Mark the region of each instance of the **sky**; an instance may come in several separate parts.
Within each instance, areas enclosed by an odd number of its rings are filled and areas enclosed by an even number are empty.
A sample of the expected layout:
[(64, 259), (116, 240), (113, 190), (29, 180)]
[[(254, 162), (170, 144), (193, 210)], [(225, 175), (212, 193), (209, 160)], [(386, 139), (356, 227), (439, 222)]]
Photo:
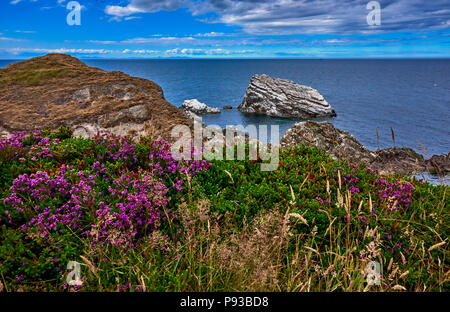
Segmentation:
[(67, 53), (80, 58), (306, 58), (435, 58), (450, 57), (450, 0), (270, 0), (114, 0), (110, 1), (94, 0), (0, 0), (0, 59), (20, 59), (52, 53)]

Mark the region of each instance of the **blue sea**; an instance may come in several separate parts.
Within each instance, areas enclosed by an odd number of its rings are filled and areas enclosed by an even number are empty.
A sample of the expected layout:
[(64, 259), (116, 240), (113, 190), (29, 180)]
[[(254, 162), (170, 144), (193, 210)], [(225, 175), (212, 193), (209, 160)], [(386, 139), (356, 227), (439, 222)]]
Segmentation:
[[(128, 74), (153, 80), (163, 88), (166, 99), (176, 106), (180, 106), (186, 99), (196, 99), (208, 105), (221, 108), (227, 104), (236, 108), (241, 103), (251, 77), (255, 74), (267, 74), (271, 76), (288, 79), (317, 89), (337, 112), (337, 117), (327, 119), (337, 127), (348, 131), (369, 149), (383, 148), (393, 146), (390, 127), (394, 129), (397, 146), (406, 146), (421, 152), (420, 142), (426, 148), (429, 155), (449, 153), (450, 149), (450, 59), (385, 59), (369, 60), (365, 59), (345, 60), (325, 59), (305, 60), (301, 59), (291, 60), (194, 60), (90, 60), (83, 60), (89, 65), (108, 70), (118, 70)], [(235, 125), (263, 124), (280, 126), (280, 136), (299, 119), (286, 119), (242, 114), (236, 109), (222, 111), (221, 115), (202, 115), (205, 124), (222, 126)], [(1, 68), (14, 61), (0, 61)], [(378, 145), (376, 132), (378, 128), (380, 140)]]

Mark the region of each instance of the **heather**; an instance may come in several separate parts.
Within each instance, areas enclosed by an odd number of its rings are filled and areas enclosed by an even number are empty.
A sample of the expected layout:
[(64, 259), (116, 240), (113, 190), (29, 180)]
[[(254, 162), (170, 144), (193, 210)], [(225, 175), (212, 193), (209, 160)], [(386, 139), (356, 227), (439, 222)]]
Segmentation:
[[(385, 176), (362, 165), (335, 161), (319, 150), (301, 145), (282, 151), (278, 170), (266, 173), (260, 170), (261, 160), (223, 161), (177, 161), (170, 155), (170, 146), (166, 141), (143, 137), (135, 143), (130, 138), (99, 134), (91, 139), (73, 138), (70, 128), (62, 128), (57, 131), (21, 132), (0, 141), (0, 223), (1, 229), (0, 260), (0, 280), (5, 290), (12, 291), (400, 291), (449, 291), (448, 233), (448, 187), (431, 185), (425, 182), (398, 175)], [(371, 260), (381, 263), (382, 281), (380, 286), (367, 286), (365, 268)], [(66, 283), (68, 261), (81, 262), (83, 286), (75, 287)]]

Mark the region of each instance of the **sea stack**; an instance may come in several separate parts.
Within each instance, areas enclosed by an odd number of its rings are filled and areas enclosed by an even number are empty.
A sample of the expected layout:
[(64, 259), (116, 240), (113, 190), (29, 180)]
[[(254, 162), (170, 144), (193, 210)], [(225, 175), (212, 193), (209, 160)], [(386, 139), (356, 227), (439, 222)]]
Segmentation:
[(252, 114), (258, 114), (276, 117), (295, 118), (309, 118), (332, 117), (336, 116), (336, 112), (318, 91), (308, 86), (301, 85), (289, 80), (274, 78), (264, 74), (262, 75), (254, 75), (251, 79), (242, 103), (238, 108), (242, 112)]

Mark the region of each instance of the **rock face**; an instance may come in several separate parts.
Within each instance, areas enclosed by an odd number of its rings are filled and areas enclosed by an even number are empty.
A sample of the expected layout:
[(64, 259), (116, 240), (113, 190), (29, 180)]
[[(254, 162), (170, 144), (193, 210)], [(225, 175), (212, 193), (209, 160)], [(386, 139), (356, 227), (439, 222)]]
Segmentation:
[(428, 166), (429, 168), (433, 168), (438, 171), (445, 172), (450, 172), (450, 152), (446, 155), (433, 155), (428, 161)]
[(301, 85), (291, 81), (277, 78), (273, 78), (266, 75), (254, 75), (251, 79), (242, 103), (238, 108), (242, 112), (253, 114), (259, 114), (277, 117), (298, 118), (332, 117), (336, 115), (335, 111), (328, 103), (318, 91), (310, 87)]
[(182, 103), (181, 109), (191, 112), (195, 114), (216, 114), (220, 113), (220, 108), (210, 107), (205, 104), (200, 102), (196, 99), (192, 99), (190, 100), (186, 100)]
[(294, 146), (298, 144), (303, 144), (309, 146), (314, 146), (326, 152), (335, 159), (345, 159), (351, 162), (358, 162), (371, 163), (376, 159), (376, 155), (365, 147), (350, 134), (348, 132), (335, 128), (330, 122), (319, 122), (307, 121), (297, 123), (287, 130), (280, 141), (281, 148), (282, 147)]
[(425, 171), (430, 170), (428, 162), (423, 156), (417, 153), (413, 150), (409, 148), (404, 148), (392, 147), (394, 148), (381, 149), (374, 151), (378, 157), (368, 165), (373, 169), (377, 169), (383, 172), (410, 172)]
[(345, 131), (335, 128), (330, 122), (320, 122), (306, 121), (297, 123), (288, 130), (283, 136), (280, 142), (281, 148), (303, 144), (310, 146), (314, 146), (326, 152), (332, 157), (336, 159), (342, 159), (352, 163), (366, 163), (371, 169), (376, 169), (383, 173), (407, 173), (423, 171), (450, 172), (450, 153), (446, 155), (434, 156), (428, 160), (410, 148), (390, 148), (371, 151), (358, 142), (352, 135)]
[(136, 135), (143, 135), (149, 127), (156, 129), (162, 134), (162, 138), (168, 139), (172, 126), (176, 124), (183, 124), (190, 125), (189, 119), (178, 109), (165, 100), (162, 89), (154, 82), (115, 71), (110, 72), (88, 66), (79, 60), (68, 55), (60, 54), (47, 55), (12, 64), (0, 70), (0, 131), (5, 135), (17, 131), (39, 129), (53, 129), (63, 126), (71, 126), (74, 130), (74, 135), (87, 137), (93, 135), (100, 130), (122, 135), (132, 132)]

